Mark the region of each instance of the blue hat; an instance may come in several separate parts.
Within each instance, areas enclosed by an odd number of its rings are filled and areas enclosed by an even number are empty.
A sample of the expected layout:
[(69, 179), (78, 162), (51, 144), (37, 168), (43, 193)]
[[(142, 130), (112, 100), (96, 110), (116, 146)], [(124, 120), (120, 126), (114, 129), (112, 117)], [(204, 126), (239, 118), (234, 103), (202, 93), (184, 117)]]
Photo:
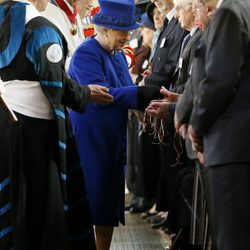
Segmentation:
[(147, 14), (148, 13), (143, 13), (141, 16), (140, 20), (139, 21), (140, 26), (149, 28), (150, 29), (155, 30), (154, 23), (152, 23)]
[(123, 30), (131, 30), (136, 29), (140, 26), (137, 22), (137, 19), (135, 13), (135, 4), (134, 0), (99, 0), (100, 10), (101, 11), (93, 16), (92, 23), (94, 24), (112, 29)]

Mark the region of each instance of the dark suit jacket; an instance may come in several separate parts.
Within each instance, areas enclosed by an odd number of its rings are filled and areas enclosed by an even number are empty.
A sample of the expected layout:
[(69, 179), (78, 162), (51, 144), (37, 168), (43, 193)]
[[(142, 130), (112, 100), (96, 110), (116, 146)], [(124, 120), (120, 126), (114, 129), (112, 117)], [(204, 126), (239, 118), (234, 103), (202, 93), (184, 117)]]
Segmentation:
[(190, 39), (187, 44), (183, 50), (179, 60), (180, 61), (181, 59), (182, 63), (177, 64), (173, 77), (172, 84), (171, 83), (172, 91), (178, 93), (183, 93), (186, 84), (188, 79), (190, 76), (190, 69), (191, 63), (193, 59), (193, 51), (195, 46), (194, 45), (201, 35), (201, 30), (197, 29)]
[(209, 27), (209, 34), (206, 45), (205, 64), (205, 78), (200, 82), (194, 102), (194, 105), (191, 117), (191, 123), (196, 132), (200, 135), (204, 136), (205, 161), (207, 166), (234, 163), (250, 163), (250, 138), (249, 134), (250, 122), (250, 41), (250, 2), (243, 0), (224, 0), (221, 6), (214, 15)]
[(190, 61), (189, 70), (190, 75), (186, 84), (182, 95), (178, 100), (176, 104), (176, 113), (179, 121), (183, 124), (188, 124), (190, 120), (191, 113), (193, 108), (193, 100), (198, 87), (199, 83), (205, 76), (205, 43), (208, 31), (208, 28), (204, 33), (200, 33), (200, 35), (197, 39), (193, 45), (191, 53), (191, 57)]
[(187, 33), (187, 30), (182, 29), (177, 19), (172, 18), (164, 30), (158, 42), (156, 51), (153, 60), (152, 73), (145, 78), (145, 85), (154, 85), (160, 87), (163, 85), (168, 89), (172, 79), (172, 77), (175, 69), (179, 58), (180, 50), (183, 39)]

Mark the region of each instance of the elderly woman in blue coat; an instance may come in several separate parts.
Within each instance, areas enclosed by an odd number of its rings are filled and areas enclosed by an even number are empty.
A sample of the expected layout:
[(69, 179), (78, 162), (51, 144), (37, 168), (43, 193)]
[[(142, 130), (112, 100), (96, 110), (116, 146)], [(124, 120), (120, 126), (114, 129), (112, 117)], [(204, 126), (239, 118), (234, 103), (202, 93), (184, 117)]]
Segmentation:
[(134, 15), (134, 0), (99, 0), (100, 12), (94, 16), (93, 21), (95, 25), (96, 35), (88, 39), (78, 48), (73, 56), (70, 66), (69, 71), (71, 78), (84, 85), (91, 83), (102, 85), (109, 88), (109, 92), (114, 98), (113, 104), (104, 106), (90, 104), (86, 109), (84, 115), (75, 112), (71, 112), (71, 118), (85, 175), (87, 193), (90, 204), (93, 223), (95, 226), (97, 250), (105, 250), (109, 249), (112, 237), (114, 227), (120, 223), (124, 224), (124, 176), (126, 137), (127, 113), (128, 109), (136, 109), (143, 110), (152, 99), (159, 99), (159, 90), (151, 86), (141, 87), (134, 85), (129, 74), (127, 62), (122, 49), (129, 39), (131, 30), (138, 28), (139, 26)]

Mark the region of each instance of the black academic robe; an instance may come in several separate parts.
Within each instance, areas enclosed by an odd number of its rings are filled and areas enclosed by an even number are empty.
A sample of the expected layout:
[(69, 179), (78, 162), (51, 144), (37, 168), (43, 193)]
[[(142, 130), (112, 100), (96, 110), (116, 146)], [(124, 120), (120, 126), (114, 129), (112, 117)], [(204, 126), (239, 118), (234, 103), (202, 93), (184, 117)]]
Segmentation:
[[(27, 9), (25, 3), (8, 1), (0, 5), (1, 21), (0, 35), (1, 39), (0, 52), (0, 75), (3, 81), (19, 80), (40, 82), (41, 89), (47, 98), (54, 114), (55, 120), (40, 119), (16, 113), (19, 121), (11, 125), (3, 109), (0, 109), (0, 135), (1, 139), (0, 150), (0, 250), (10, 249), (23, 250), (52, 250), (95, 249), (94, 235), (90, 215), (82, 171), (80, 165), (78, 154), (66, 107), (79, 111), (83, 111), (89, 99), (89, 88), (78, 85), (69, 79), (64, 71), (64, 65), (67, 48), (66, 42), (58, 29), (43, 17), (35, 16), (25, 25), (25, 18)], [(56, 48), (56, 53), (49, 54), (52, 48)]]

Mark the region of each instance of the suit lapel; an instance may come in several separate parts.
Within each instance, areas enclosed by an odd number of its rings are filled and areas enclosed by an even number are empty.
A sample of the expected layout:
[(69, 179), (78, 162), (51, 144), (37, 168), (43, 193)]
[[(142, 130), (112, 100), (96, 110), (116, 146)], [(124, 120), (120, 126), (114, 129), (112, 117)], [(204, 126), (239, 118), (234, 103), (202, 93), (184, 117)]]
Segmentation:
[(175, 27), (176, 23), (177, 22), (178, 22), (176, 18), (172, 18), (170, 22), (168, 24), (164, 31), (162, 36), (163, 38), (167, 38), (168, 36), (172, 31)]
[[(173, 18), (171, 20), (166, 27), (161, 35), (160, 39), (158, 41), (156, 50), (153, 58), (152, 60), (154, 63), (158, 55), (159, 51), (164, 45), (166, 42), (168, 36), (175, 27), (176, 26), (176, 22), (178, 22), (177, 19)], [(164, 44), (161, 43), (163, 42)], [(164, 43), (163, 41), (164, 39)]]
[[(189, 55), (190, 49), (191, 49), (194, 42), (195, 42), (197, 35), (198, 37), (201, 31), (198, 28), (193, 35), (188, 42), (183, 50), (182, 57), (182, 59), (184, 59)], [(176, 66), (175, 71), (173, 75), (175, 76), (173, 77), (177, 76), (178, 73), (180, 69), (179, 66), (179, 60)]]
[(200, 31), (198, 28), (190, 39), (187, 44), (183, 50), (183, 54), (182, 57), (185, 58), (187, 54), (187, 52), (188, 54), (193, 44), (196, 39), (197, 36), (199, 35)]

